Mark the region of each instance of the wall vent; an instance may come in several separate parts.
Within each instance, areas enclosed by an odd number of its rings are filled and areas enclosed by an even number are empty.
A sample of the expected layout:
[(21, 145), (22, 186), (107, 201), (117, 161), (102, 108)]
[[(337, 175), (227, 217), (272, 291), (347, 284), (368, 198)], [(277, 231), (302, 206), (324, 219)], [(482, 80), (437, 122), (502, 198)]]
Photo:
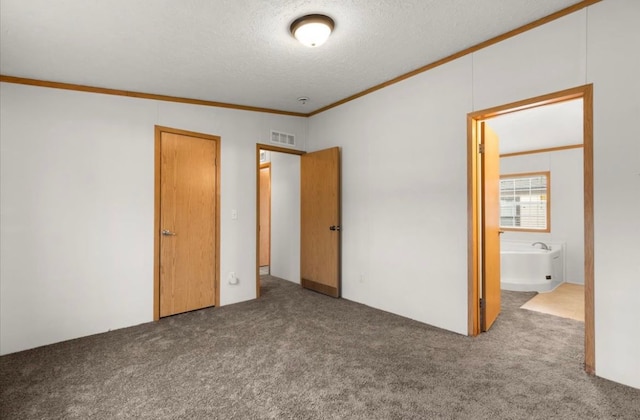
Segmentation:
[(274, 143), (289, 146), (295, 146), (295, 135), (271, 130), (271, 142)]

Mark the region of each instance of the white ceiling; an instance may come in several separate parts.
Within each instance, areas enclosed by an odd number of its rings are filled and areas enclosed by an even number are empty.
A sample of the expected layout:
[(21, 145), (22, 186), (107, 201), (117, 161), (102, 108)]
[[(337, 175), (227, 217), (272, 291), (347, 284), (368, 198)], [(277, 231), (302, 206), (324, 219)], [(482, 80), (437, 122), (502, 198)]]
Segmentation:
[[(4, 75), (191, 98), (307, 113), (511, 30), (581, 1), (575, 0), (278, 0), (0, 0), (0, 72)], [(309, 13), (325, 13), (336, 21), (335, 31), (325, 45), (314, 49), (302, 46), (289, 34), (289, 25), (296, 18)], [(299, 96), (311, 97), (306, 106), (297, 102)]]
[(495, 131), (499, 138), (500, 153), (503, 154), (581, 144), (583, 143), (583, 99), (569, 101), (520, 111), (504, 115), (487, 120), (487, 124)]

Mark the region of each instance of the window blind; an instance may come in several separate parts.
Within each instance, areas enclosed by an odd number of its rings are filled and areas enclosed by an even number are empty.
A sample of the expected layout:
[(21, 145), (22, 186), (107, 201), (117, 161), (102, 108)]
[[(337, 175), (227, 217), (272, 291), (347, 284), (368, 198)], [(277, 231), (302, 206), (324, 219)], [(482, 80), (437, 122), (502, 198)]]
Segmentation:
[(501, 177), (500, 184), (500, 226), (504, 228), (547, 231), (549, 225), (548, 204), (548, 196), (549, 192), (548, 183), (549, 179), (548, 174), (529, 174), (521, 176), (517, 175), (509, 175)]

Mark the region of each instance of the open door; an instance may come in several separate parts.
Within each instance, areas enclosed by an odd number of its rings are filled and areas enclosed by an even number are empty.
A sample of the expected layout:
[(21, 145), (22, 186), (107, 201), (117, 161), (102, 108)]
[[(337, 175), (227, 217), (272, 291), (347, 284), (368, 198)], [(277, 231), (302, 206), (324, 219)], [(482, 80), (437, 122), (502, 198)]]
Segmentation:
[(338, 147), (305, 154), (301, 156), (301, 286), (334, 297), (339, 297), (341, 292), (340, 265), (340, 239), (341, 235), (340, 216), (340, 151)]
[(271, 167), (270, 163), (260, 164), (259, 205), (259, 251), (259, 267), (270, 266), (271, 244)]
[(496, 134), (484, 122), (480, 122), (480, 128), (482, 177), (481, 181), (482, 189), (482, 254), (483, 258), (482, 269), (482, 297), (480, 313), (482, 331), (487, 331), (499, 315), (501, 306), (500, 269), (500, 198), (499, 194), (500, 176), (499, 140)]

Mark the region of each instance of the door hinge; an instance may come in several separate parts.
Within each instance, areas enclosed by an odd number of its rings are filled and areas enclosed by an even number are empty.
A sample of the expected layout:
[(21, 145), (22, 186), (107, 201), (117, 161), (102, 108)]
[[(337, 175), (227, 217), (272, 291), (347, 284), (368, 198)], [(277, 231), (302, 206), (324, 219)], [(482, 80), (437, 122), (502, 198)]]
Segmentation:
[(484, 144), (478, 144), (478, 153), (484, 153)]
[(480, 298), (479, 302), (480, 308), (480, 309), (484, 309), (485, 305), (485, 303), (484, 299)]

